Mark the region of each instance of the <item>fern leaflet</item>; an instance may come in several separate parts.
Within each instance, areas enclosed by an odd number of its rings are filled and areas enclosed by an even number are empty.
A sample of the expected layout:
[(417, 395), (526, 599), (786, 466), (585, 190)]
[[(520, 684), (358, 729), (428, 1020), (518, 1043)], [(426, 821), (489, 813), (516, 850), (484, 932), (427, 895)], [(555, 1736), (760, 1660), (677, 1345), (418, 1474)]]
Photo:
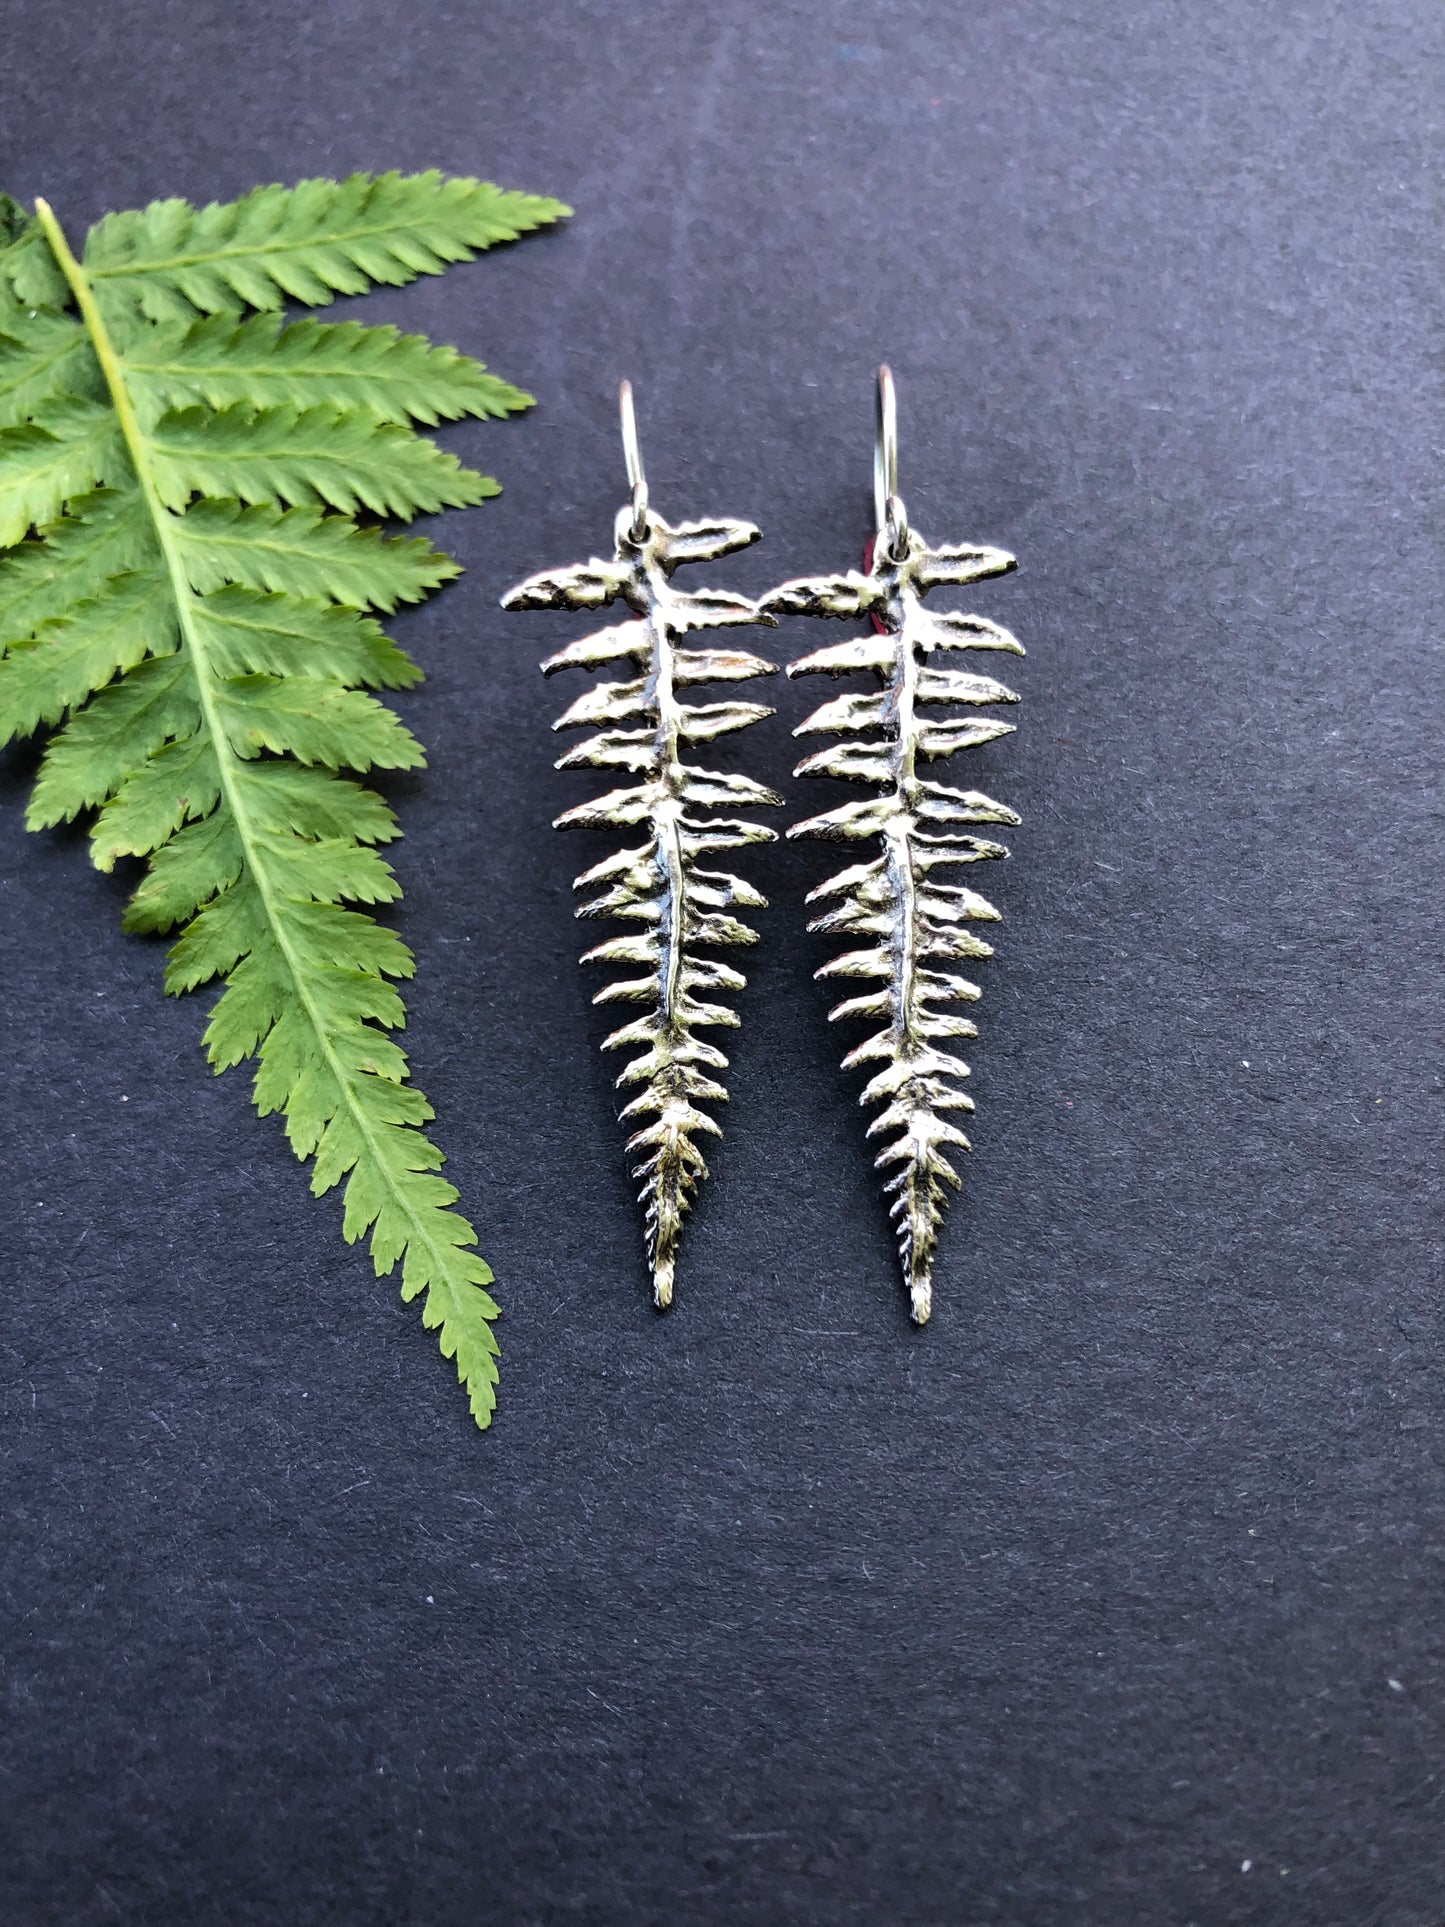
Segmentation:
[(380, 848), (398, 833), (384, 800), (343, 773), (420, 766), (421, 746), (373, 692), (408, 687), (421, 674), (367, 612), (419, 599), (458, 571), (424, 539), (389, 537), (354, 520), (359, 512), (398, 517), (481, 500), (497, 488), (414, 431), (411, 422), (509, 413), (531, 399), (460, 354), (388, 328), (281, 321), (271, 312), (288, 299), (319, 303), (377, 281), (398, 284), (567, 213), (560, 204), (430, 173), (262, 188), (227, 208), (170, 201), (101, 221), (78, 261), (44, 201), (32, 219), (0, 199), (0, 598), (0, 742), (52, 725), (26, 821), (37, 830), (93, 811), (91, 859), (102, 871), (131, 856), (148, 864), (123, 921), (135, 933), (175, 931), (165, 982), (174, 993), (222, 980), (205, 1038), (217, 1071), (254, 1057), (257, 1110), (281, 1113), (295, 1153), (314, 1162), (313, 1192), (344, 1184), (344, 1236), (367, 1237), (378, 1276), (394, 1269), (456, 1367), (479, 1426), (494, 1410), (497, 1352), (488, 1271), (423, 1127), (433, 1115), (392, 1035), (405, 1020), (396, 984), (414, 970), (407, 946), (362, 911), (400, 894)]
[(1018, 824), (1015, 812), (976, 791), (960, 791), (923, 778), (918, 765), (1012, 732), (1012, 725), (988, 717), (933, 718), (933, 707), (1017, 702), (1014, 692), (987, 676), (933, 666), (936, 653), (967, 649), (1023, 651), (1013, 636), (982, 617), (927, 612), (921, 599), (935, 586), (964, 584), (1012, 570), (1015, 560), (997, 549), (962, 546), (931, 549), (904, 526), (900, 554), (884, 539), (876, 541), (869, 572), (791, 581), (761, 600), (771, 613), (872, 619), (875, 633), (822, 649), (788, 665), (788, 675), (873, 673), (882, 685), (878, 693), (841, 695), (815, 711), (793, 732), (842, 734), (844, 743), (805, 757), (794, 774), (854, 780), (883, 788), (880, 798), (837, 808), (790, 827), (789, 837), (881, 841), (879, 857), (846, 868), (811, 892), (808, 901), (828, 904), (808, 927), (864, 940), (819, 970), (819, 978), (881, 979), (882, 989), (846, 999), (831, 1012), (831, 1020), (862, 1019), (883, 1025), (844, 1059), (845, 1066), (877, 1065), (860, 1102), (885, 1105), (867, 1135), (887, 1137), (875, 1166), (893, 1172), (885, 1181), (914, 1319), (922, 1325), (930, 1316), (935, 1242), (950, 1192), (961, 1184), (947, 1151), (969, 1148), (968, 1139), (946, 1114), (975, 1107), (959, 1086), (969, 1066), (939, 1045), (945, 1040), (976, 1035), (974, 1023), (946, 1006), (977, 999), (978, 987), (946, 966), (993, 953), (968, 925), (997, 919), (998, 911), (974, 890), (935, 879), (941, 868), (1007, 856), (1006, 848), (961, 826)]

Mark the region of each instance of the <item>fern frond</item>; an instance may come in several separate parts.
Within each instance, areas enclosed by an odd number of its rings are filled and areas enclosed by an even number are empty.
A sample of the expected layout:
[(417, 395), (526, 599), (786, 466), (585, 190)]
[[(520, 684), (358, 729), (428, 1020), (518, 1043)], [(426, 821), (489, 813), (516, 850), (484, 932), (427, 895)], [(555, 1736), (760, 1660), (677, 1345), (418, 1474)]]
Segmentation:
[(959, 791), (924, 779), (918, 765), (1012, 732), (1012, 725), (991, 717), (933, 718), (931, 706), (1013, 703), (1018, 696), (991, 677), (933, 667), (935, 652), (967, 647), (1023, 652), (1011, 635), (981, 617), (932, 614), (921, 600), (930, 588), (1007, 572), (1015, 563), (1002, 551), (978, 548), (929, 549), (910, 531), (897, 558), (880, 541), (868, 572), (791, 581), (761, 600), (771, 613), (873, 619), (874, 632), (814, 652), (788, 665), (788, 675), (872, 673), (882, 685), (876, 693), (848, 693), (823, 704), (793, 732), (842, 735), (843, 744), (806, 756), (794, 772), (877, 784), (885, 795), (833, 809), (789, 828), (788, 836), (882, 842), (881, 855), (845, 869), (809, 893), (820, 909), (808, 928), (861, 941), (816, 972), (819, 978), (877, 981), (883, 988), (847, 998), (831, 1011), (831, 1020), (862, 1019), (880, 1025), (843, 1063), (873, 1069), (860, 1102), (883, 1107), (867, 1133), (885, 1140), (875, 1164), (883, 1172), (913, 1316), (920, 1325), (931, 1315), (933, 1254), (944, 1211), (960, 1181), (952, 1156), (970, 1145), (952, 1116), (974, 1108), (961, 1086), (969, 1066), (941, 1043), (977, 1034), (974, 1024), (949, 1006), (978, 999), (979, 987), (944, 966), (993, 954), (970, 926), (999, 918), (992, 904), (969, 888), (935, 880), (942, 868), (1005, 857), (1006, 848), (973, 832), (977, 825), (1018, 823), (1015, 812), (976, 791)]
[(721, 1129), (702, 1103), (726, 1101), (727, 1092), (711, 1073), (727, 1067), (723, 1053), (696, 1035), (703, 1028), (738, 1024), (736, 1013), (705, 994), (745, 986), (738, 971), (695, 953), (699, 947), (752, 943), (756, 933), (731, 912), (764, 905), (763, 897), (741, 877), (701, 866), (707, 854), (775, 837), (765, 826), (701, 814), (720, 805), (777, 805), (783, 799), (746, 776), (697, 768), (683, 761), (680, 746), (740, 729), (773, 712), (754, 703), (687, 704), (676, 692), (703, 681), (739, 681), (776, 672), (776, 665), (742, 650), (683, 648), (677, 639), (692, 629), (773, 622), (752, 601), (724, 591), (678, 592), (670, 579), (680, 564), (718, 557), (758, 539), (753, 525), (729, 520), (671, 527), (652, 514), (640, 540), (632, 539), (630, 507), (618, 517), (614, 558), (536, 574), (504, 597), (504, 609), (595, 608), (621, 600), (637, 617), (573, 643), (543, 664), (544, 672), (622, 662), (638, 671), (626, 681), (599, 684), (571, 705), (554, 728), (601, 727), (559, 760), (558, 767), (622, 768), (643, 780), (565, 811), (555, 827), (638, 829), (644, 839), (582, 873), (573, 887), (592, 893), (576, 912), (580, 918), (618, 918), (641, 927), (589, 949), (582, 962), (620, 965), (640, 972), (607, 985), (593, 1001), (639, 1003), (643, 1013), (609, 1035), (602, 1048), (635, 1050), (617, 1083), (631, 1094), (620, 1115), (637, 1126), (626, 1147), (637, 1158), (655, 1305), (663, 1309), (672, 1302), (678, 1241), (695, 1186), (708, 1172), (696, 1139)]
[(399, 887), (376, 847), (397, 833), (383, 800), (340, 772), (420, 766), (421, 746), (371, 691), (409, 687), (421, 674), (367, 612), (419, 599), (458, 570), (423, 539), (386, 537), (352, 519), (357, 510), (403, 517), (497, 492), (407, 425), (511, 410), (528, 399), (461, 355), (387, 328), (239, 318), (240, 311), (409, 279), (559, 214), (558, 205), (425, 174), (261, 190), (232, 207), (196, 211), (174, 201), (100, 223), (79, 265), (45, 204), (34, 221), (0, 198), (0, 549), (0, 741), (53, 724), (26, 820), (37, 829), (93, 811), (91, 859), (103, 871), (130, 857), (147, 863), (124, 920), (131, 932), (177, 930), (166, 982), (175, 993), (220, 980), (205, 1042), (217, 1071), (254, 1056), (257, 1109), (281, 1112), (297, 1155), (315, 1160), (313, 1191), (344, 1187), (344, 1236), (368, 1239), (378, 1276), (401, 1266), (402, 1287), (457, 1368), (478, 1425), (489, 1422), (497, 1374), (490, 1275), (423, 1128), (432, 1115), (392, 1034), (405, 1019), (396, 984), (414, 969), (408, 948), (361, 909), (395, 900)]

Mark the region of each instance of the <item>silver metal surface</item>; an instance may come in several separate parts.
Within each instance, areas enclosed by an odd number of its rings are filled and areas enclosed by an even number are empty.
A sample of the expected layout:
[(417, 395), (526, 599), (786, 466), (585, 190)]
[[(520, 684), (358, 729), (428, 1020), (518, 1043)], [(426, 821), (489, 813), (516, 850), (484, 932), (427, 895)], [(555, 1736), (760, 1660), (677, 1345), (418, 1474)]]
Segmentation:
[(891, 369), (885, 364), (878, 369), (876, 389), (876, 419), (873, 470), (875, 528), (874, 547), (895, 559), (905, 552), (908, 535), (906, 511), (897, 489), (898, 468), (896, 394)]
[[(946, 1151), (969, 1148), (967, 1137), (946, 1115), (974, 1108), (960, 1087), (968, 1064), (939, 1046), (945, 1040), (976, 1035), (976, 1026), (950, 1006), (977, 999), (980, 990), (948, 966), (993, 953), (969, 926), (999, 917), (992, 905), (971, 889), (933, 880), (943, 867), (1005, 857), (1005, 847), (973, 833), (973, 825), (1017, 825), (1015, 812), (976, 791), (961, 791), (925, 779), (919, 766), (1012, 732), (1012, 724), (967, 713), (977, 706), (1018, 701), (1014, 692), (987, 676), (933, 666), (937, 654), (970, 649), (1024, 653), (1014, 637), (983, 617), (927, 612), (922, 599), (935, 587), (961, 585), (1012, 570), (1015, 560), (1000, 550), (973, 546), (928, 548), (910, 527), (897, 490), (896, 406), (890, 372), (879, 370), (874, 472), (875, 533), (869, 572), (792, 580), (761, 600), (769, 613), (872, 619), (872, 632), (820, 650), (789, 665), (788, 675), (873, 673), (881, 686), (877, 693), (841, 695), (820, 707), (794, 732), (841, 734), (844, 742), (803, 759), (794, 774), (849, 779), (880, 787), (881, 796), (840, 807), (791, 827), (788, 836), (876, 841), (880, 854), (843, 870), (810, 893), (809, 901), (827, 905), (808, 928), (850, 934), (863, 942), (819, 970), (818, 977), (878, 980), (882, 987), (839, 1003), (830, 1018), (861, 1018), (881, 1025), (843, 1063), (876, 1067), (860, 1102), (885, 1106), (867, 1134), (886, 1138), (876, 1166), (884, 1171), (913, 1318), (921, 1324), (931, 1315), (933, 1262), (942, 1215), (960, 1179)], [(960, 706), (965, 715), (933, 718), (935, 706)]]
[(536, 574), (503, 598), (504, 609), (590, 609), (621, 600), (633, 616), (572, 643), (543, 663), (543, 672), (624, 662), (634, 671), (627, 681), (602, 682), (577, 699), (553, 727), (601, 727), (559, 761), (558, 768), (624, 769), (641, 780), (566, 811), (555, 827), (612, 827), (640, 831), (644, 839), (578, 876), (576, 888), (597, 891), (576, 914), (624, 919), (637, 928), (590, 949), (582, 961), (630, 966), (634, 974), (603, 989), (593, 1001), (640, 1003), (645, 1011), (606, 1039), (603, 1048), (637, 1048), (617, 1083), (635, 1091), (621, 1117), (652, 1120), (630, 1136), (627, 1149), (638, 1154), (655, 1304), (663, 1309), (672, 1301), (677, 1246), (694, 1185), (708, 1173), (695, 1138), (721, 1129), (699, 1102), (726, 1100), (727, 1092), (711, 1073), (727, 1066), (723, 1053), (696, 1035), (704, 1027), (737, 1025), (735, 1012), (712, 999), (715, 992), (744, 988), (742, 974), (696, 949), (754, 942), (757, 934), (731, 912), (765, 903), (756, 889), (736, 875), (699, 867), (706, 854), (775, 838), (766, 826), (710, 814), (719, 807), (782, 803), (778, 794), (742, 775), (702, 769), (682, 759), (685, 744), (710, 741), (773, 713), (766, 705), (729, 701), (689, 705), (677, 692), (705, 682), (739, 682), (776, 672), (777, 665), (739, 649), (681, 647), (677, 639), (694, 630), (774, 623), (753, 601), (727, 591), (678, 592), (670, 582), (679, 565), (712, 559), (752, 544), (760, 532), (748, 522), (721, 520), (670, 527), (649, 506), (629, 383), (620, 392), (623, 444), (632, 501), (616, 517), (614, 557)]
[(639, 446), (631, 381), (622, 380), (619, 390), (619, 407), (625, 466), (631, 497), (633, 514), (629, 532), (630, 541), (640, 543), (646, 535), (649, 505), (648, 489)]

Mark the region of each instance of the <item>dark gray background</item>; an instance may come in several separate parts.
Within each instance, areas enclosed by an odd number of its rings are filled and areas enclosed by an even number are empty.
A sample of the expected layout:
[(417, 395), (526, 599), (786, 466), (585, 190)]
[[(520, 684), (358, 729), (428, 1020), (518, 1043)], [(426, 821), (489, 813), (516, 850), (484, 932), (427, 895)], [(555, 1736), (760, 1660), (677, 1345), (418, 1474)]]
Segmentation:
[[(572, 226), (365, 306), (481, 355), (541, 398), (530, 418), (446, 434), (507, 491), (438, 530), (468, 575), (396, 628), (431, 678), (400, 706), (432, 752), (427, 772), (398, 783), (414, 1064), (504, 1301), (505, 1403), (484, 1439), (415, 1317), (351, 1250), (238, 1073), (213, 1081), (197, 1047), (205, 1000), (163, 1001), (160, 947), (118, 933), (126, 880), (92, 874), (80, 838), (21, 834), (28, 755), (4, 763), (3, 1737), (0, 1741), (0, 1915), (8, 1924), (947, 1923), (1436, 1927), (1443, 1917), (1441, 1195), (1440, 589), (1433, 495), (1440, 279), (1431, 186), (1445, 16), (1430, 0), (697, 5), (14, 5), (3, 17), (3, 185), (50, 198), (74, 236), (106, 209), (351, 169), (437, 165), (571, 200)], [(854, 1102), (799, 907), (828, 853), (803, 844), (758, 852), (752, 870), (772, 898), (734, 1046), (728, 1135), (687, 1241), (678, 1310), (656, 1319), (567, 884), (586, 855), (547, 826), (593, 779), (555, 772), (539, 658), (579, 623), (497, 613), (512, 580), (605, 545), (621, 490), (614, 383), (632, 375), (659, 508), (753, 515), (767, 540), (709, 577), (743, 589), (856, 560), (866, 526), (872, 369), (886, 355), (901, 383), (904, 493), (926, 536), (1001, 542), (1023, 567), (971, 600), (1027, 640), (1019, 734), (954, 766), (1022, 811), (974, 1058), (978, 1145), (946, 1236), (932, 1328), (910, 1331)], [(741, 766), (780, 776), (808, 685), (738, 746)], [(842, 635), (796, 623), (779, 654)]]

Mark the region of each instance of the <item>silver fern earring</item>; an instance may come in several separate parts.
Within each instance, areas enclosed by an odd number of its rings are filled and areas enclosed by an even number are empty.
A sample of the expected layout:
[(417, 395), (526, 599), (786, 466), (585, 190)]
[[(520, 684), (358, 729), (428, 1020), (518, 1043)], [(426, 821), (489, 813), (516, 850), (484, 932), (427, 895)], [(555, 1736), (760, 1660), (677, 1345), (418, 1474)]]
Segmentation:
[(727, 1066), (722, 1052), (696, 1034), (705, 1027), (738, 1025), (734, 1011), (708, 997), (745, 987), (742, 974), (696, 948), (753, 943), (757, 934), (732, 912), (766, 902), (742, 877), (699, 867), (708, 854), (775, 838), (770, 827), (709, 814), (721, 807), (782, 804), (780, 795), (743, 775), (699, 768), (682, 760), (685, 744), (709, 741), (774, 713), (768, 706), (735, 700), (689, 705), (678, 692), (708, 682), (740, 682), (775, 673), (778, 665), (736, 648), (682, 647), (678, 639), (694, 630), (775, 623), (745, 596), (719, 590), (676, 591), (670, 581), (676, 568), (748, 547), (761, 532), (749, 522), (723, 519), (669, 526), (652, 508), (639, 448), (630, 383), (620, 387), (621, 430), (630, 498), (615, 518), (615, 556), (536, 574), (503, 597), (504, 609), (591, 609), (619, 600), (633, 617), (579, 639), (542, 663), (543, 673), (626, 662), (634, 673), (625, 681), (604, 681), (577, 699), (553, 728), (601, 727), (556, 765), (627, 770), (642, 780), (571, 808), (556, 820), (555, 828), (618, 828), (640, 833), (643, 840), (593, 866), (576, 879), (575, 888), (599, 892), (580, 905), (578, 917), (619, 917), (641, 927), (589, 949), (582, 962), (621, 965), (641, 972), (605, 986), (593, 1002), (642, 1004), (645, 1012), (604, 1039), (603, 1049), (637, 1048), (617, 1082), (633, 1094), (620, 1116), (642, 1122), (626, 1145), (637, 1156), (655, 1305), (662, 1310), (672, 1302), (678, 1239), (695, 1185), (708, 1171), (695, 1139), (721, 1128), (698, 1104), (728, 1097), (713, 1073)]
[(794, 775), (845, 778), (883, 787), (883, 796), (828, 811), (789, 828), (788, 837), (880, 841), (881, 854), (838, 873), (810, 893), (808, 902), (833, 903), (808, 924), (809, 930), (845, 933), (865, 942), (819, 969), (817, 977), (879, 979), (883, 988), (847, 999), (831, 1012), (831, 1021), (853, 1017), (883, 1024), (844, 1059), (845, 1066), (879, 1065), (859, 1101), (886, 1106), (867, 1132), (887, 1139), (879, 1156), (915, 1322), (925, 1323), (931, 1312), (933, 1259), (942, 1215), (960, 1179), (947, 1153), (970, 1142), (946, 1114), (975, 1108), (960, 1086), (969, 1066), (939, 1046), (946, 1039), (976, 1036), (976, 1025), (950, 1007), (979, 998), (979, 988), (946, 966), (993, 954), (969, 925), (999, 919), (993, 906), (971, 889), (934, 880), (943, 867), (1003, 857), (1008, 850), (962, 826), (1018, 824), (1015, 812), (977, 791), (956, 789), (923, 779), (918, 765), (1011, 733), (1013, 725), (989, 717), (933, 718), (933, 706), (1014, 703), (1015, 693), (990, 677), (932, 665), (939, 652), (973, 649), (1024, 653), (1012, 635), (981, 616), (927, 612), (922, 599), (933, 588), (966, 584), (1013, 570), (1014, 558), (998, 549), (965, 545), (931, 548), (912, 530), (897, 485), (896, 399), (887, 366), (879, 369), (873, 483), (875, 532), (865, 559), (865, 571), (791, 581), (762, 599), (760, 607), (771, 614), (871, 619), (873, 633), (822, 649), (788, 665), (788, 676), (872, 672), (882, 684), (878, 693), (843, 695), (818, 708), (794, 733), (840, 733), (847, 741), (804, 758)]

